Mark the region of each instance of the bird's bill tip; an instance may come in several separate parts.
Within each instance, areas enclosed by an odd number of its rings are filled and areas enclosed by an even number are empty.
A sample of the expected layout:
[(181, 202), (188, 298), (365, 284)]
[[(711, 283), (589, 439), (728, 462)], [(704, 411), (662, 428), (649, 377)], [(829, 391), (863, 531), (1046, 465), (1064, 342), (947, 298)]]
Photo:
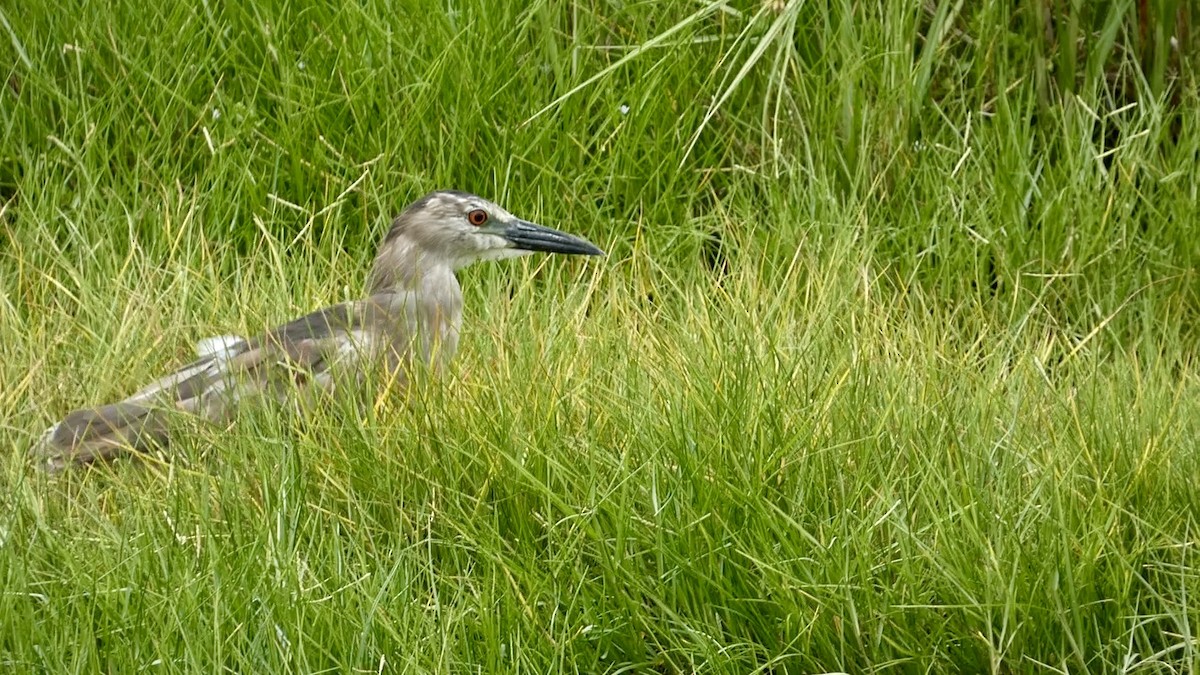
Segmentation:
[(585, 239), (551, 228), (525, 221), (517, 220), (505, 228), (503, 235), (515, 248), (526, 251), (556, 253), (560, 254), (597, 256), (604, 255), (604, 251)]

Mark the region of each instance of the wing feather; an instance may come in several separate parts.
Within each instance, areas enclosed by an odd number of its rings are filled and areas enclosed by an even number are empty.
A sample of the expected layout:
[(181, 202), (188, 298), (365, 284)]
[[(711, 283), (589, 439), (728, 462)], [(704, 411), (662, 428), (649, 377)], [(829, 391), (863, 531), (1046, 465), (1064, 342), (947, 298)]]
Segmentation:
[(334, 388), (344, 375), (358, 380), (367, 361), (383, 359), (407, 383), (403, 369), (413, 358), (429, 359), (429, 336), (417, 336), (420, 306), (411, 292), (390, 292), (363, 300), (326, 307), (281, 325), (249, 340), (236, 336), (217, 336), (203, 339), (196, 344), (198, 359), (136, 391), (131, 397), (113, 404), (74, 411), (48, 430), (34, 449), (51, 469), (111, 457), (130, 447), (139, 449), (167, 441), (166, 415), (173, 410), (182, 410), (215, 421), (226, 421), (239, 401), (255, 397), (283, 399), (295, 394), (310, 401), (318, 391)]

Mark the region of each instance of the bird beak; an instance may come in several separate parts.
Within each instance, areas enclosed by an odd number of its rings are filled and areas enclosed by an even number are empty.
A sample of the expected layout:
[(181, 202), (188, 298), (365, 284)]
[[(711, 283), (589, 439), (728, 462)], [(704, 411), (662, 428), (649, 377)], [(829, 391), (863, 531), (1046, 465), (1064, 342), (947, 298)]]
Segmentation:
[(504, 226), (500, 235), (512, 243), (515, 248), (527, 251), (544, 252), (579, 255), (604, 255), (603, 251), (586, 240), (551, 228), (520, 220), (516, 220)]

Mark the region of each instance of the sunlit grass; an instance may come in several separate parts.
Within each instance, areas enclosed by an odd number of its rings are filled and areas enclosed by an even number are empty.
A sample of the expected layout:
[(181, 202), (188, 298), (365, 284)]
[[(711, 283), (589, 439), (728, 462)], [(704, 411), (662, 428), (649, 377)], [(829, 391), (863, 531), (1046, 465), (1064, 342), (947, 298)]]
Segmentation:
[[(15, 84), (0, 93), (4, 170), (0, 177), (0, 437), (9, 449), (0, 472), (0, 666), (11, 671), (822, 672), (1188, 671), (1197, 668), (1200, 387), (1196, 372), (1195, 93), (1160, 99), (1150, 85), (1132, 108), (1098, 87), (1045, 102), (1028, 68), (1036, 50), (1006, 32), (1010, 2), (962, 14), (952, 2), (911, 15), (898, 3), (873, 10), (794, 3), (709, 6), (537, 4), (525, 9), (420, 7), (173, 7), (150, 13), (118, 3), (111, 8), (6, 12)], [(434, 186), (475, 190), (532, 219), (585, 235), (610, 252), (604, 259), (531, 258), (480, 265), (460, 274), (467, 297), (463, 344), (449, 377), (401, 392), (365, 388), (301, 420), (285, 408), (250, 408), (227, 427), (184, 421), (170, 458), (48, 477), (32, 470), (24, 452), (35, 435), (70, 408), (116, 398), (190, 356), (196, 340), (215, 334), (249, 334), (357, 293), (387, 218)], [(922, 53), (914, 33), (941, 22), (949, 27)]]

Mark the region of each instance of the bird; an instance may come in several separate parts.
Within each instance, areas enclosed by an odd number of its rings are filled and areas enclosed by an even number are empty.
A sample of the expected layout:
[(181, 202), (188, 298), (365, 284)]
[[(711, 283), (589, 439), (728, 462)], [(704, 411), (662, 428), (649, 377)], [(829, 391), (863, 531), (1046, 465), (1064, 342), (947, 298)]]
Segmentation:
[(169, 440), (168, 422), (179, 410), (213, 422), (229, 421), (240, 402), (257, 398), (283, 401), (295, 396), (308, 398), (348, 385), (362, 385), (369, 367), (383, 366), (390, 380), (406, 387), (415, 368), (427, 367), (433, 373), (443, 373), (457, 350), (462, 322), (463, 297), (456, 271), (477, 261), (498, 260), (538, 252), (601, 257), (605, 252), (584, 238), (518, 218), (496, 204), (474, 194), (455, 190), (438, 190), (425, 195), (405, 208), (394, 220), (378, 248), (367, 278), (364, 298), (325, 307), (250, 338), (227, 334), (198, 341), (196, 360), (147, 385), (119, 402), (74, 410), (44, 432), (30, 450), (43, 469), (52, 472), (166, 446)]

